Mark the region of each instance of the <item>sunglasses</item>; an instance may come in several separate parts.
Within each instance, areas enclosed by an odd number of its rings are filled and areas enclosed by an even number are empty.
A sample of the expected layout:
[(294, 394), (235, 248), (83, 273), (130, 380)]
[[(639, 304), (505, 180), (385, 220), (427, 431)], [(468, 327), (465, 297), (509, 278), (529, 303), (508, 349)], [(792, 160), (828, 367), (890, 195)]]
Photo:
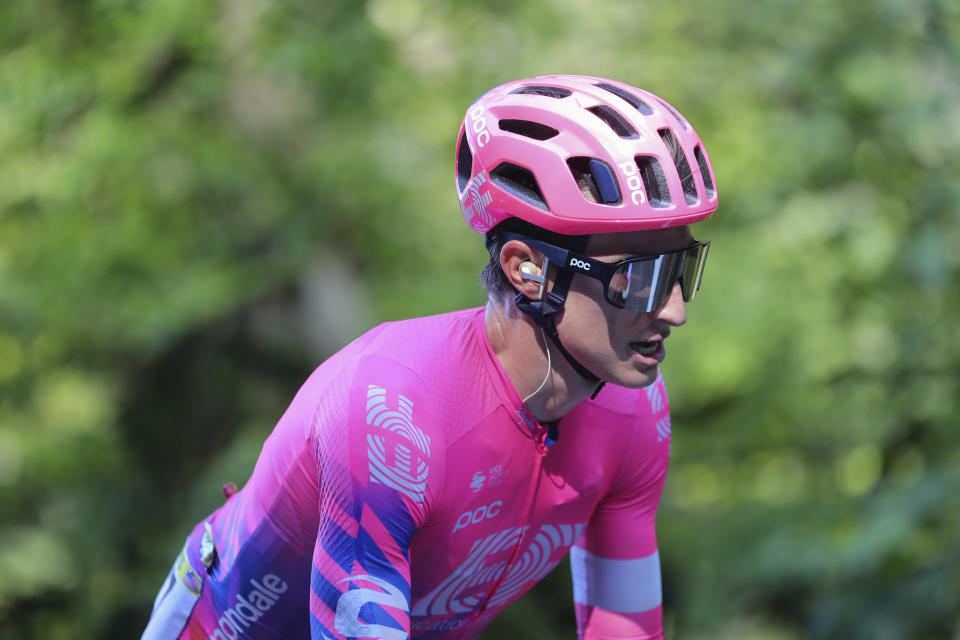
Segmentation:
[(652, 256), (631, 258), (612, 263), (600, 261), (551, 244), (513, 233), (503, 233), (502, 237), (508, 240), (519, 240), (540, 251), (551, 261), (559, 266), (598, 280), (603, 284), (605, 299), (615, 307), (633, 311), (651, 312), (661, 307), (669, 296), (675, 283), (679, 281), (684, 302), (691, 302), (700, 286), (710, 242), (693, 241), (691, 245), (685, 248)]

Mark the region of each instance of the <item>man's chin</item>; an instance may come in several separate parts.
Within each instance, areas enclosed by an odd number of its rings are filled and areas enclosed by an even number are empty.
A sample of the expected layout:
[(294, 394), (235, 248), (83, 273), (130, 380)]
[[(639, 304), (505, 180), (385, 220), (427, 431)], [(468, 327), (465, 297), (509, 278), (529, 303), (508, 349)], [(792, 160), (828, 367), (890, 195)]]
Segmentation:
[(658, 367), (652, 367), (648, 369), (636, 370), (631, 371), (629, 375), (618, 376), (619, 379), (612, 379), (607, 381), (619, 386), (636, 389), (646, 387), (652, 384), (657, 380), (659, 369)]

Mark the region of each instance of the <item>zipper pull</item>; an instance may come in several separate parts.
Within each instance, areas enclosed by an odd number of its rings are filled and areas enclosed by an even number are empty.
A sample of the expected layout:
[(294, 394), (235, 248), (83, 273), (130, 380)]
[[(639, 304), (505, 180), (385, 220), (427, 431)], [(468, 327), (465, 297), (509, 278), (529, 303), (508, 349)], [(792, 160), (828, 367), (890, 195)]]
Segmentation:
[(547, 424), (547, 433), (544, 444), (548, 447), (554, 445), (558, 441), (559, 437), (559, 432), (557, 422), (552, 422)]
[(557, 426), (557, 422), (542, 424), (538, 424), (536, 435), (537, 449), (543, 457), (547, 454), (549, 447), (553, 446), (557, 441), (559, 437), (559, 431)]

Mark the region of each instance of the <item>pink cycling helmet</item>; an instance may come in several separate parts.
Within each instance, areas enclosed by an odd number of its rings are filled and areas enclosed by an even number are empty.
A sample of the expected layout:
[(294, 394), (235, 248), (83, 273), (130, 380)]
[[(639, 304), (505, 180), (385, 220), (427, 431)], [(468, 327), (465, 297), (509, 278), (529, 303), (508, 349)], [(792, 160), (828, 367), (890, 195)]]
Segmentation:
[(465, 222), (482, 234), (511, 217), (557, 233), (569, 235), (645, 230), (689, 224), (707, 219), (719, 205), (713, 172), (701, 140), (689, 123), (669, 104), (647, 91), (616, 81), (590, 76), (558, 75), (513, 81), (491, 89), (470, 106), (461, 125), (456, 160), (457, 187)]

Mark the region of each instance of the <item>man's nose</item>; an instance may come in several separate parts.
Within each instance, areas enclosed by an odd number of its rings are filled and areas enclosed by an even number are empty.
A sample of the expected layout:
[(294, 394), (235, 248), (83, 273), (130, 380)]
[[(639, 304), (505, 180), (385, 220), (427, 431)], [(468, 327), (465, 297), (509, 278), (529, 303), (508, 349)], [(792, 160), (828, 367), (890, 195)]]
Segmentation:
[(684, 324), (687, 319), (681, 286), (678, 280), (674, 285), (664, 304), (655, 312), (655, 316), (673, 326), (680, 326)]

